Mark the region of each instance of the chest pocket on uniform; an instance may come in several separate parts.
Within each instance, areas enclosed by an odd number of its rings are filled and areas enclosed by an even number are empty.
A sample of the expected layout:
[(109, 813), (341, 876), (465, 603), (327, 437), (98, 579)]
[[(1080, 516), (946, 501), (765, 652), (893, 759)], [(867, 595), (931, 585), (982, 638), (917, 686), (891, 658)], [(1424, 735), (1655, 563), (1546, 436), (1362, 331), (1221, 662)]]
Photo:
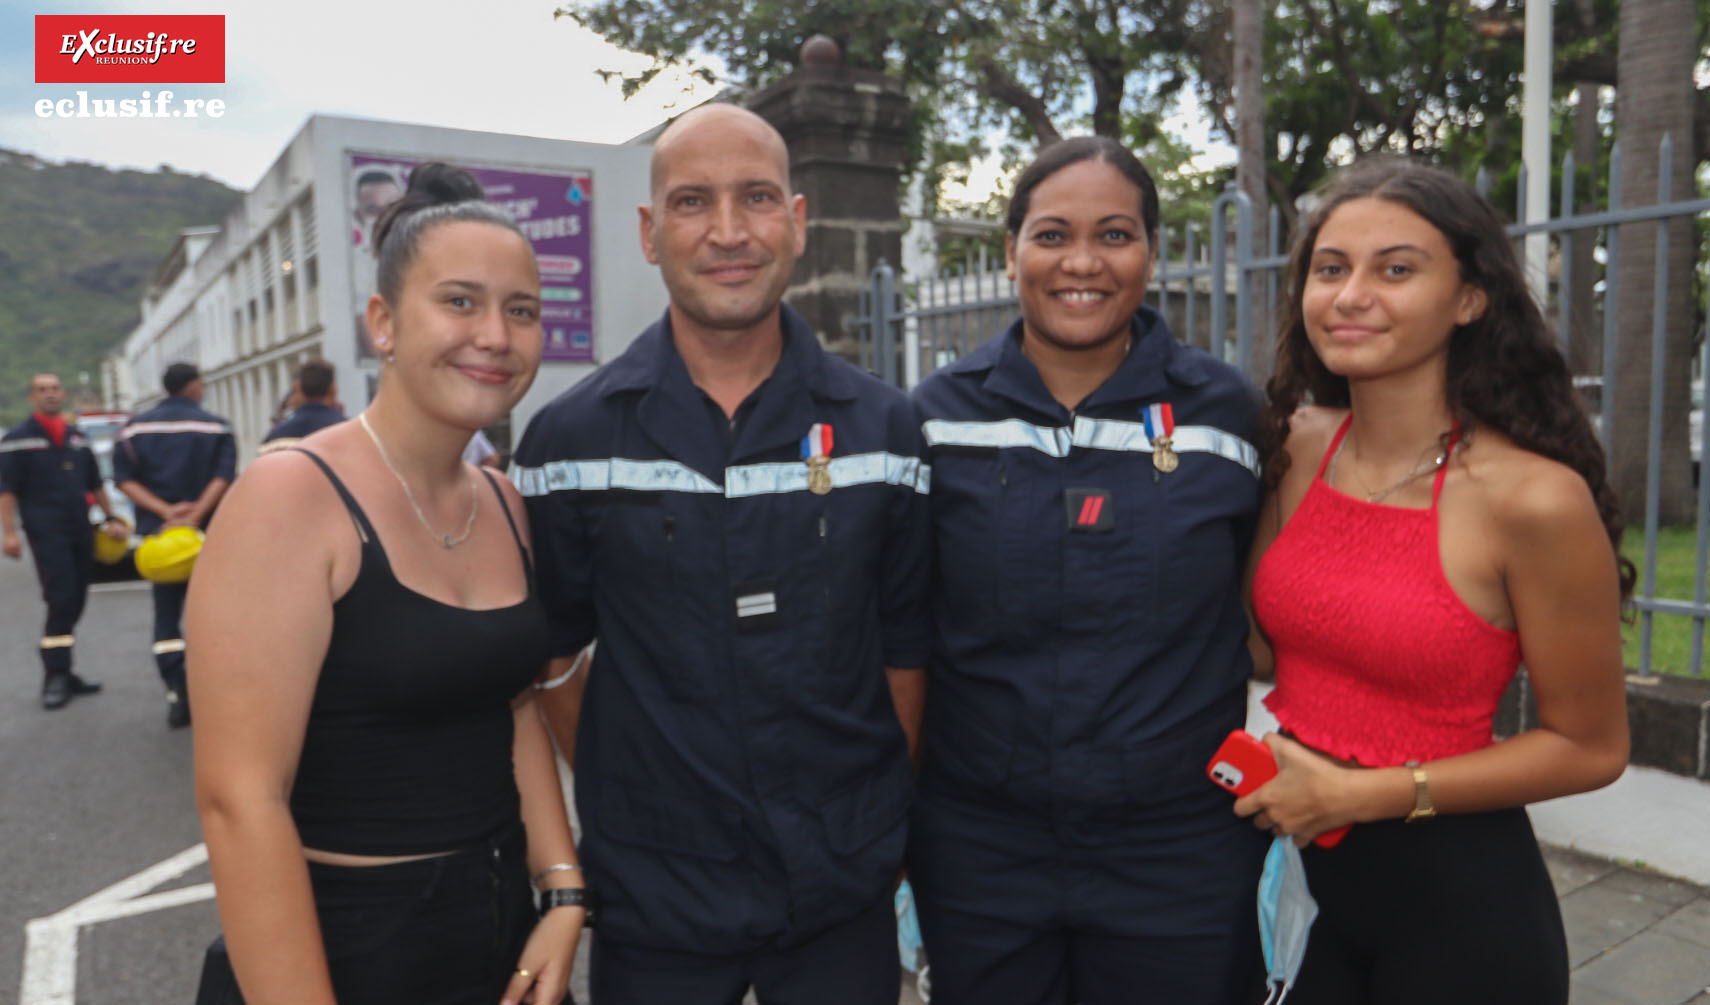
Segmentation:
[(695, 529), (689, 507), (669, 493), (612, 491), (599, 500), (599, 519), (595, 540), (596, 562), (600, 568), (623, 571), (597, 582), (596, 589), (613, 595), (605, 610), (625, 613), (625, 624), (609, 626), (614, 633), (629, 637), (647, 657), (636, 665), (630, 677), (634, 686), (686, 699), (703, 698), (717, 689), (710, 655), (689, 640), (716, 637), (698, 629), (698, 614), (686, 591), (685, 546)]
[(1157, 590), (1157, 615), (1162, 623), (1179, 626), (1188, 634), (1202, 634), (1221, 625), (1220, 616), (1239, 590), (1244, 554), (1261, 493), (1260, 483), (1248, 470), (1235, 462), (1206, 452), (1184, 453), (1178, 470), (1161, 478), (1152, 516), (1168, 529), (1159, 538), (1157, 563), (1159, 580), (1170, 588)]
[(1022, 625), (1041, 598), (1036, 592), (1042, 584), (1030, 571), (1037, 563), (1042, 542), (1029, 533), (1029, 514), (1038, 508), (1038, 496), (1048, 495), (1053, 490), (1028, 471), (1018, 450), (990, 451), (956, 450), (935, 454), (931, 502), (939, 608), (933, 613), (947, 632), (992, 643), (1023, 634)]

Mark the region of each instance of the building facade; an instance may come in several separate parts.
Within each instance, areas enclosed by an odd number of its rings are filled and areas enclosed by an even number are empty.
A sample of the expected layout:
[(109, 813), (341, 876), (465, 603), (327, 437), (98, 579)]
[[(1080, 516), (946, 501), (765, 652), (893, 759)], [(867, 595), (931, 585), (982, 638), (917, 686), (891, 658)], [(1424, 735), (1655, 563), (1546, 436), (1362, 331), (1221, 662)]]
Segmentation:
[(335, 365), (341, 402), (352, 416), (367, 404), (380, 370), (361, 321), (374, 280), (369, 230), (380, 208), (400, 193), (410, 167), (438, 159), (469, 169), (533, 242), (542, 267), (546, 359), (534, 386), (512, 415), (511, 426), (519, 431), (537, 408), (622, 349), (663, 311), (667, 298), (657, 270), (645, 261), (638, 246), (636, 207), (648, 200), (648, 145), (606, 145), (314, 115), (220, 225), (183, 231), (143, 298), (141, 321), (102, 368), (105, 397), (114, 407), (139, 410), (160, 399), (160, 375), (172, 361), (194, 361), (205, 375), (204, 406), (232, 421), (242, 461), (254, 456), (302, 361), (319, 357)]

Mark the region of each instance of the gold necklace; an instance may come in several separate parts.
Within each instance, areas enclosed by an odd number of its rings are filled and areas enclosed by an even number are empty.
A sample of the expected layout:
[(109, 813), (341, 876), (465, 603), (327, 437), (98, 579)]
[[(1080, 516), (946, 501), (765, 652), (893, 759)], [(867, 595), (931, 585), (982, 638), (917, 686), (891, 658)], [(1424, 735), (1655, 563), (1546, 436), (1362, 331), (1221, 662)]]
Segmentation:
[(478, 509), (479, 495), (472, 477), (468, 481), (471, 499), (470, 511), (461, 533), (454, 537), (449, 534), (442, 534), (433, 528), (425, 516), (405, 478), (394, 465), (380, 439), (369, 423), (365, 412), (358, 415), (358, 421), (374, 444), (383, 462), (400, 484), (419, 522), (437, 542), (447, 549), (453, 548), (467, 540), (471, 534)]
[[(1365, 482), (1357, 469), (1353, 472), (1368, 502), (1377, 503), (1427, 473), (1437, 471), (1446, 461), (1449, 453), (1445, 450), (1432, 459), (1421, 463), (1396, 482), (1380, 491), (1373, 492)], [(1326, 472), (1326, 481), (1333, 483), (1337, 462), (1343, 450), (1352, 439), (1351, 429), (1349, 435), (1345, 435), (1337, 447)]]

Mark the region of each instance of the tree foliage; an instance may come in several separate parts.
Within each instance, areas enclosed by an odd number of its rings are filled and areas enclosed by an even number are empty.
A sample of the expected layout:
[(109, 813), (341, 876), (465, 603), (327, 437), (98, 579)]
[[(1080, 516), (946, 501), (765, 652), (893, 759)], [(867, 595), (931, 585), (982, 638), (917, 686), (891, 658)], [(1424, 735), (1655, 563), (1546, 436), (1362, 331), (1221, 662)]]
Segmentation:
[[(1166, 119), (1187, 98), (1208, 112), (1223, 140), (1234, 141), (1229, 0), (973, 0), (951, 5), (929, 0), (591, 0), (558, 11), (620, 46), (653, 57), (652, 65), (622, 79), (631, 92), (671, 66), (688, 66), (707, 80), (718, 79), (705, 57), (721, 62), (724, 82), (749, 88), (766, 84), (793, 69), (801, 43), (817, 32), (835, 38), (853, 66), (890, 70), (904, 80), (921, 106), (914, 147), (930, 172), (953, 156), (978, 155), (991, 134), (1006, 136), (1016, 160), (1063, 134), (1088, 131), (1123, 138), (1138, 149), (1164, 153), (1185, 149), (1180, 137), (1164, 137)], [(1270, 0), (1265, 53), (1268, 189), (1286, 211), (1339, 163), (1363, 153), (1386, 150), (1422, 155), (1468, 174), (1487, 164), (1501, 172), (1518, 160), (1524, 0)], [(1614, 85), (1619, 0), (1593, 0), (1590, 24), (1582, 24), (1573, 3), (1554, 4), (1557, 93), (1581, 79)], [(1710, 91), (1700, 89), (1695, 140), (1699, 159), (1710, 155)], [(1710, 0), (1695, 0), (1698, 51), (1710, 41)], [(1196, 187), (1204, 181), (1177, 161), (1166, 167)]]
[(0, 150), (0, 424), (10, 425), (28, 413), (26, 394), (29, 377), (37, 371), (56, 371), (71, 390), (78, 387), (83, 372), (98, 391), (101, 357), (115, 349), (140, 319), (139, 299), (184, 227), (220, 223), (240, 194), (211, 179), (177, 173), (163, 165), (158, 171), (114, 170), (86, 163), (53, 164), (22, 153)]

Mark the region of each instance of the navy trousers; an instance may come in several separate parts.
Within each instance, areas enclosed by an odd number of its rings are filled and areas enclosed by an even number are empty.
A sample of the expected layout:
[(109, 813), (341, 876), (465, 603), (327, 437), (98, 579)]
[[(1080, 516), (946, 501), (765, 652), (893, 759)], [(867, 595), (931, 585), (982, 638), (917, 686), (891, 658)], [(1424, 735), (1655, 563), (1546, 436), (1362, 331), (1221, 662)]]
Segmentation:
[(896, 1005), (901, 975), (893, 901), (887, 896), (854, 918), (798, 945), (729, 957), (707, 956), (624, 945), (595, 934), (592, 947), (590, 992), (593, 1002), (628, 1005), (739, 1005), (751, 986), (760, 1005)]
[(927, 794), (916, 804), (909, 868), (937, 1005), (1242, 1005), (1262, 999), (1263, 962), (1258, 943), (1255, 894), (1267, 838), (1228, 810), (1228, 796), (1206, 783), (1212, 799), (1149, 823), (1106, 821), (1079, 828), (1059, 828), (1016, 814), (1005, 814)]
[(182, 618), (188, 584), (156, 584), (152, 587), (154, 617), (153, 632), (155, 660), (162, 679), (168, 689), (182, 693), (185, 687), (185, 662)]
[(93, 533), (85, 529), (79, 533), (51, 533), (26, 531), (47, 610), (40, 653), (46, 674), (68, 673), (72, 668), (72, 647), (69, 641), (84, 609), (93, 566)]

